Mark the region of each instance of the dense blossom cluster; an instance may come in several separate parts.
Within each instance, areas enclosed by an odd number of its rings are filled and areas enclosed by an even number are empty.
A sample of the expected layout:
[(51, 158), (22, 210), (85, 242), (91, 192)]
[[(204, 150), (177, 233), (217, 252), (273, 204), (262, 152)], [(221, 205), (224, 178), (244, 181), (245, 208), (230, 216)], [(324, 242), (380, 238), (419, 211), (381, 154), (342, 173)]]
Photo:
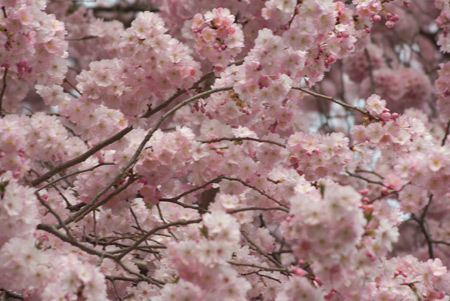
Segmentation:
[(61, 84), (67, 71), (66, 62), (68, 44), (64, 37), (66, 33), (64, 25), (61, 21), (56, 20), (55, 16), (43, 11), (46, 5), (45, 1), (24, 1), (6, 1), (2, 6), (2, 13), (0, 17), (1, 26), (0, 37), (0, 66), (9, 71), (11, 79), (9, 83), (16, 88), (6, 90), (3, 101), (5, 111), (15, 112), (20, 111), (22, 101), (32, 83), (37, 82), (43, 85)]
[(200, 14), (195, 15), (192, 24), (192, 31), (196, 38), (195, 44), (195, 48), (199, 55), (211, 61), (214, 65), (216, 71), (221, 71), (241, 50), (244, 46), (242, 28), (238, 25), (234, 24), (235, 15), (231, 15), (229, 9), (218, 8), (208, 12), (203, 16)]
[(199, 64), (192, 59), (187, 48), (178, 41), (165, 33), (164, 23), (157, 15), (146, 12), (140, 14), (133, 22), (131, 27), (124, 31), (119, 44), (119, 58), (107, 59), (91, 62), (88, 71), (84, 70), (77, 76), (78, 87), (83, 96), (93, 102), (103, 104), (110, 108), (119, 109), (127, 116), (134, 117), (145, 113), (149, 105), (158, 106), (159, 101), (172, 94), (178, 89), (187, 89), (199, 78)]
[(0, 274), (0, 299), (49, 300), (231, 300), (331, 300), (450, 300), (450, 142), (450, 62), (450, 4), (443, 0), (434, 0), (435, 7), (425, 7), (420, 0), (317, 0), (107, 1), (88, 4), (53, 0), (5, 0), (0, 2)]

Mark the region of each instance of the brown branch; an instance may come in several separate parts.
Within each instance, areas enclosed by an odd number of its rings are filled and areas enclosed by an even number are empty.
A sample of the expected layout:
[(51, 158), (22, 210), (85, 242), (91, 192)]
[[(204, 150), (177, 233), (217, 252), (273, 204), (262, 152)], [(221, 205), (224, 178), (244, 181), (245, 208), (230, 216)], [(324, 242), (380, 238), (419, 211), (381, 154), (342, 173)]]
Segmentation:
[(360, 108), (346, 103), (329, 96), (325, 95), (315, 92), (299, 87), (292, 87), (292, 89), (301, 91), (310, 95), (330, 101), (339, 105), (345, 108), (360, 112), (362, 114), (375, 120), (379, 121), (380, 119), (377, 117), (373, 116), (368, 112)]
[(442, 140), (441, 145), (442, 146), (446, 145), (445, 144), (450, 131), (450, 120), (449, 120), (446, 127), (445, 134)]
[(0, 93), (0, 116), (3, 116), (3, 106), (2, 108), (3, 98), (6, 90), (7, 84), (7, 80), (6, 82), (7, 74), (9, 69), (7, 68), (6, 67), (3, 76), (3, 85), (2, 89)]
[(159, 8), (152, 6), (124, 6), (119, 4), (114, 6), (110, 7), (97, 6), (91, 9), (96, 13), (101, 12), (121, 12), (125, 13), (130, 12), (141, 12), (146, 11), (155, 12), (159, 12)]
[(199, 223), (203, 220), (201, 219), (194, 219), (196, 220), (178, 221), (169, 223), (158, 226), (149, 231), (138, 240), (132, 245), (129, 247), (123, 250), (121, 254), (119, 254), (116, 258), (119, 260), (129, 253), (135, 249), (150, 236), (161, 230), (163, 230), (173, 226), (182, 226), (191, 224), (195, 223)]
[(368, 183), (384, 186), (384, 184), (380, 181), (374, 181), (366, 178), (359, 175), (354, 174), (347, 171), (346, 172), (349, 176), (363, 180), (367, 182)]
[(5, 289), (4, 288), (0, 288), (0, 299), (1, 301), (5, 300), (6, 301), (10, 299), (8, 298), (12, 298), (20, 300), (24, 300), (24, 299), (22, 295)]
[(147, 143), (153, 135), (157, 130), (164, 120), (177, 111), (177, 110), (191, 102), (203, 97), (208, 96), (214, 93), (231, 90), (233, 87), (223, 87), (204, 92), (198, 94), (183, 101), (171, 109), (159, 118), (154, 127), (149, 130), (132, 157), (121, 169), (119, 173), (114, 177), (106, 187), (99, 192), (97, 194), (89, 203), (76, 214), (66, 220), (65, 224), (72, 222), (80, 216), (84, 215), (101, 197), (104, 194), (112, 187), (122, 178), (129, 168), (133, 166), (137, 161), (142, 151)]
[(66, 232), (68, 238), (73, 241), (76, 241), (74, 237), (72, 235), (69, 230), (63, 223), (62, 219), (40, 195), (38, 191), (36, 191), (35, 194), (43, 206), (47, 208), (50, 213), (56, 218), (61, 228), (62, 226)]
[(168, 202), (172, 202), (177, 201), (183, 197), (194, 192), (202, 189), (205, 188), (211, 184), (221, 182), (219, 181), (223, 178), (220, 176), (218, 177), (213, 179), (199, 186), (182, 193), (179, 195), (169, 199), (162, 199), (159, 201)]
[(68, 243), (78, 248), (87, 253), (92, 255), (96, 255), (100, 257), (115, 259), (115, 256), (109, 253), (100, 251), (96, 249), (81, 243), (65, 235), (56, 229), (55, 226), (46, 224), (38, 224), (37, 227), (38, 230), (42, 230), (52, 234), (59, 238), (63, 241)]
[(289, 210), (283, 207), (243, 207), (245, 208), (241, 208), (229, 210), (225, 211), (230, 214), (246, 211), (268, 211), (275, 210), (282, 211), (288, 213), (289, 213)]
[(36, 186), (49, 179), (56, 174), (70, 167), (85, 161), (88, 158), (103, 148), (119, 140), (131, 131), (133, 128), (131, 125), (107, 139), (94, 146), (90, 149), (81, 155), (66, 162), (56, 167), (45, 174), (32, 181), (31, 180), (31, 185), (35, 187)]
[(242, 180), (238, 178), (234, 178), (225, 176), (221, 176), (221, 178), (230, 181), (235, 181), (240, 183), (243, 185), (256, 191), (260, 194), (264, 196), (273, 201), (282, 207), (283, 207), (289, 210), (289, 208), (285, 205), (284, 205), (279, 201), (267, 194), (265, 192), (254, 186), (249, 184)]
[(245, 232), (241, 230), (241, 233), (244, 238), (253, 246), (258, 253), (265, 257), (271, 262), (280, 268), (284, 268), (283, 267), (280, 262), (279, 262), (263, 251), (251, 240)]
[(86, 40), (99, 38), (98, 36), (88, 35), (89, 36), (85, 36), (80, 38), (67, 38), (64, 40), (69, 41), (81, 41)]
[[(79, 221), (92, 211), (105, 204), (109, 201), (115, 196), (122, 192), (123, 191), (127, 188), (138, 179), (134, 178), (129, 180), (126, 184), (115, 190), (111, 193), (105, 198), (101, 201), (97, 203), (96, 202), (87, 204), (86, 206), (82, 207), (82, 209), (67, 219), (64, 223), (64, 225), (66, 225), (74, 221), (77, 222)], [(96, 201), (98, 200), (97, 198)]]
[(284, 268), (278, 268), (266, 267), (253, 264), (236, 262), (230, 261), (227, 262), (232, 265), (239, 266), (249, 267), (256, 268), (260, 270), (275, 272), (280, 272), (288, 274), (290, 274), (290, 272), (288, 269)]
[(38, 191), (42, 190), (50, 186), (52, 186), (57, 182), (75, 175), (85, 172), (91, 171), (101, 166), (108, 165), (114, 165), (114, 163), (102, 163), (93, 167), (86, 169), (74, 172), (70, 174), (64, 176), (56, 180), (49, 183), (42, 187), (37, 190)]
[(417, 222), (425, 238), (425, 241), (427, 245), (428, 249), (428, 253), (430, 258), (433, 259), (435, 258), (434, 253), (432, 241), (433, 241), (430, 234), (426, 228), (425, 223), (425, 218), (432, 201), (433, 195), (430, 195), (429, 200), (427, 204), (423, 210), (421, 215), (418, 219), (413, 213), (411, 219)]
[(281, 143), (276, 142), (274, 141), (262, 139), (247, 137), (230, 137), (232, 138), (222, 137), (224, 138), (220, 138), (208, 140), (202, 140), (198, 142), (205, 143), (214, 143), (222, 141), (235, 141), (239, 142), (247, 140), (249, 141), (253, 141), (263, 143), (267, 143), (272, 144), (285, 148), (286, 146)]
[(449, 246), (450, 246), (450, 242), (443, 241), (437, 240), (431, 240), (431, 243), (438, 244), (443, 244)]
[(64, 80), (65, 84), (66, 83), (80, 95), (82, 95), (82, 94), (73, 83), (71, 83), (66, 77)]

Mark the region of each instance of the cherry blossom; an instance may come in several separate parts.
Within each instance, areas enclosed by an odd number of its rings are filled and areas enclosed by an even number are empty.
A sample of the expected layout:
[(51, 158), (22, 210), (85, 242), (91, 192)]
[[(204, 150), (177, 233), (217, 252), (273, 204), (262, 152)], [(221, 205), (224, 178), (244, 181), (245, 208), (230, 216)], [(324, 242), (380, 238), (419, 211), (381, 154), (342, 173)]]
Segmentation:
[(434, 0), (434, 7), (419, 0), (363, 0), (343, 1), (321, 0), (207, 1), (185, 0), (66, 2), (51, 0), (4, 0), (0, 5), (0, 271), (0, 299), (52, 300), (448, 300), (450, 295), (450, 145), (450, 74), (449, 53), (450, 6), (448, 1)]

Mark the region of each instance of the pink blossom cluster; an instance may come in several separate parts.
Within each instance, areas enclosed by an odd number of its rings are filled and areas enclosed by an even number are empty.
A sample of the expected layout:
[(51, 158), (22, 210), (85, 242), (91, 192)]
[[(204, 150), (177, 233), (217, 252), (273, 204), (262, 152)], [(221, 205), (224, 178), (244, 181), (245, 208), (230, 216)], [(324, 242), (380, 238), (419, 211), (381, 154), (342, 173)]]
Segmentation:
[(193, 145), (193, 134), (191, 130), (187, 128), (178, 128), (173, 133), (164, 133), (159, 131), (154, 134), (136, 167), (136, 171), (145, 178), (147, 185), (141, 188), (141, 193), (144, 197), (145, 202), (153, 203), (161, 197), (158, 186), (169, 181), (173, 177), (185, 176), (188, 171), (189, 162), (193, 161), (193, 155), (192, 151)]
[(52, 300), (71, 298), (69, 299), (77, 298), (81, 296), (87, 300), (108, 300), (106, 296), (106, 286), (104, 280), (104, 275), (100, 273), (99, 268), (88, 263), (84, 263), (74, 254), (63, 256), (54, 256), (58, 254), (54, 251), (44, 251), (43, 248), (35, 238), (22, 239), (18, 238), (13, 238), (1, 248), (0, 257), (2, 270), (9, 273), (12, 277), (3, 277), (0, 281), (0, 285), (9, 287), (12, 289), (19, 289), (24, 286), (28, 288), (28, 298), (32, 298), (33, 295), (39, 294), (43, 299)]
[(8, 170), (12, 171), (15, 177), (20, 177), (29, 171), (32, 162), (31, 158), (49, 162), (56, 162), (69, 159), (83, 153), (87, 148), (80, 139), (71, 135), (57, 117), (47, 115), (44, 113), (37, 113), (30, 117), (12, 115), (0, 120), (0, 141), (2, 141), (0, 148), (1, 153), (0, 160), (2, 168), (0, 174)]
[(444, 63), (446, 64), (441, 64), (438, 72), (439, 76), (435, 83), (435, 88), (438, 99), (439, 109), (440, 114), (445, 121), (450, 115), (450, 63)]
[(371, 74), (373, 75), (365, 77), (361, 84), (362, 94), (366, 97), (374, 93), (378, 94), (388, 102), (387, 107), (396, 112), (402, 112), (407, 108), (414, 107), (421, 108), (425, 100), (429, 100), (432, 93), (432, 85), (427, 75), (421, 69), (405, 68), (400, 68), (395, 72), (388, 68), (381, 68), (377, 70), (373, 69)]
[[(126, 127), (128, 124), (123, 113), (117, 109), (111, 109), (105, 106), (97, 104), (83, 97), (62, 104), (59, 108), (61, 115), (65, 116), (74, 126), (73, 130), (78, 134), (86, 141), (90, 141), (91, 146), (103, 140), (103, 137), (111, 136)], [(85, 110), (89, 110), (89, 114), (85, 114)]]
[(387, 260), (383, 260), (378, 268), (382, 272), (380, 276), (374, 284), (371, 297), (374, 298), (396, 299), (394, 298), (412, 299), (445, 300), (449, 287), (450, 275), (440, 259), (430, 259), (424, 262), (419, 261), (414, 257), (410, 255), (404, 257)]
[(125, 31), (119, 44), (120, 57), (109, 60), (94, 61), (89, 64), (89, 71), (84, 70), (77, 77), (77, 86), (84, 96), (90, 100), (114, 109), (120, 109), (126, 116), (135, 117), (144, 113), (150, 105), (158, 105), (160, 99), (172, 95), (177, 89), (185, 89), (191, 86), (199, 76), (198, 65), (191, 57), (187, 48), (177, 40), (164, 33), (166, 31), (163, 21), (155, 14), (147, 12), (141, 14), (133, 21), (132, 26)]
[(382, 49), (374, 44), (368, 44), (364, 49), (357, 52), (349, 59), (344, 59), (345, 65), (345, 72), (347, 73), (351, 80), (357, 83), (361, 83), (362, 81), (370, 76), (370, 72), (374, 72), (384, 66), (383, 57), (383, 53)]
[(0, 233), (0, 247), (4, 245), (9, 239), (16, 238), (16, 239), (29, 237), (34, 233), (36, 225), (39, 223), (37, 201), (32, 189), (22, 185), (15, 179), (13, 177), (11, 172), (8, 172), (0, 174), (1, 204), (0, 209), (0, 228), (5, 230)]
[[(225, 300), (245, 300), (245, 296), (251, 285), (233, 269), (227, 261), (232, 260), (233, 252), (240, 253), (239, 246), (239, 225), (236, 219), (222, 211), (214, 211), (203, 216), (203, 222), (205, 229), (203, 238), (198, 237), (197, 242), (192, 240), (175, 243), (169, 245), (168, 250), (169, 255), (180, 278), (185, 281), (169, 286), (162, 290), (159, 297), (154, 300), (166, 300), (172, 294), (178, 294), (174, 297), (178, 298), (195, 295), (202, 299), (207, 300), (216, 296), (221, 296)], [(192, 288), (188, 289), (181, 289), (186, 286)]]
[(417, 1), (364, 0), (344, 1), (323, 0), (207, 1), (101, 1), (89, 4), (39, 0), (4, 0), (0, 6), (0, 152), (0, 275), (0, 299), (49, 300), (276, 300), (448, 300), (450, 295), (450, 223), (449, 64), (443, 52), (448, 28), (449, 1), (435, 0), (437, 10)]
[(439, 35), (437, 43), (439, 45), (442, 52), (450, 52), (450, 38), (449, 34), (450, 28), (450, 6), (448, 2), (440, 0), (435, 0), (435, 6), (442, 11), (436, 20), (436, 25), (442, 29), (442, 33)]
[[(83, 69), (87, 69), (90, 62), (103, 59), (111, 59), (117, 56), (119, 52), (119, 46), (120, 38), (125, 30), (123, 23), (117, 20), (112, 20), (108, 21), (94, 17), (92, 11), (81, 5), (74, 13), (68, 15), (62, 14), (61, 19), (65, 23), (68, 34), (67, 39), (74, 42), (69, 44), (69, 51), (73, 57), (77, 57), (77, 66)], [(50, 9), (57, 10), (54, 6), (49, 6)], [(58, 3), (53, 2), (54, 5), (58, 5)], [(64, 9), (69, 9), (69, 6)]]
[(25, 150), (27, 156), (40, 160), (50, 162), (65, 161), (81, 154), (86, 150), (86, 146), (80, 138), (71, 135), (58, 118), (54, 116), (45, 115), (44, 113), (36, 113), (23, 124), (27, 131), (25, 138), (27, 141), (27, 146)]
[[(8, 77), (11, 77), (16, 86), (21, 86), (22, 91), (26, 91), (30, 88), (27, 83), (37, 82), (43, 85), (61, 84), (67, 70), (65, 58), (67, 57), (67, 51), (68, 43), (63, 39), (66, 33), (64, 24), (56, 19), (54, 15), (51, 15), (44, 12), (46, 2), (40, 1), (22, 0), (24, 1), (8, 1), (2, 5), (3, 9), (0, 18), (0, 66), (9, 71)], [(19, 95), (15, 95), (14, 90), (8, 90), (5, 96), (5, 110), (10, 111), (16, 111), (21, 105), (16, 103), (22, 100), (26, 92), (19, 93)]]
[(25, 135), (26, 131), (23, 126), (23, 119), (13, 115), (0, 119), (0, 175), (7, 171), (13, 171), (14, 177), (18, 178), (24, 175), (25, 172), (28, 171), (30, 163), (25, 155), (25, 148), (26, 144), (25, 139)]
[(344, 167), (352, 158), (352, 154), (348, 147), (349, 140), (341, 133), (334, 133), (327, 135), (308, 134), (300, 132), (291, 136), (287, 142), (289, 152), (290, 152), (289, 160), (298, 173), (304, 175), (309, 180), (316, 180), (324, 177), (337, 175), (342, 171)]
[[(301, 80), (307, 79), (306, 83), (311, 84), (321, 80), (324, 74), (337, 59), (341, 59), (351, 54), (355, 48), (355, 44), (367, 34), (364, 30), (356, 30), (356, 24), (350, 19), (346, 19), (337, 13), (338, 6), (332, 1), (322, 1), (308, 0), (299, 5), (290, 25), (281, 32), (276, 32), (270, 29), (265, 28), (259, 31), (254, 46), (249, 52), (242, 65), (238, 66), (231, 66), (224, 70), (221, 80), (216, 82), (215, 87), (220, 87), (232, 85), (238, 97), (233, 97), (234, 102), (230, 102), (225, 93), (214, 95), (205, 108), (209, 117), (235, 124), (244, 122), (247, 127), (253, 130), (260, 129), (262, 124), (264, 129), (274, 132), (283, 132), (292, 133), (295, 116), (291, 112), (294, 105), (293, 100), (299, 95), (290, 91), (292, 86), (300, 85)], [(260, 125), (256, 127), (256, 120)]]
[(192, 28), (195, 38), (195, 49), (200, 56), (207, 59), (214, 64), (215, 71), (222, 71), (226, 66), (241, 50), (244, 46), (243, 40), (244, 38), (241, 26), (235, 23), (234, 24), (235, 18), (227, 8), (218, 8), (208, 12), (203, 15), (199, 14), (195, 15), (192, 24)]
[(319, 182), (320, 189), (316, 189), (312, 187), (307, 188), (302, 192), (297, 192), (290, 201), (291, 206), (290, 214), (281, 225), (284, 233), (284, 237), (289, 241), (297, 258), (304, 259), (311, 259), (317, 262), (322, 267), (327, 266), (329, 267), (338, 263), (342, 255), (348, 255), (360, 241), (366, 222), (362, 212), (359, 208), (361, 200), (361, 196), (350, 187), (341, 187), (331, 182), (327, 183)]
[(385, 22), (385, 26), (388, 28), (393, 28), (400, 18), (397, 14), (389, 12), (387, 9), (386, 4), (390, 2), (395, 2), (392, 0), (385, 1), (375, 0), (368, 0), (370, 1), (362, 0), (353, 1), (356, 6), (356, 11), (357, 17), (361, 19), (365, 25), (368, 30), (371, 26), (370, 23), (375, 22), (381, 21), (382, 18), (380, 14), (384, 12)]
[[(395, 191), (401, 191), (405, 184), (412, 184), (427, 190), (436, 195), (445, 195), (449, 192), (447, 183), (450, 181), (450, 172), (448, 168), (448, 148), (440, 145), (440, 141), (434, 140), (432, 136), (424, 131), (424, 122), (413, 116), (403, 115), (399, 117), (397, 113), (392, 114), (382, 106), (384, 103), (378, 96), (374, 95), (368, 100), (368, 105), (369, 110), (373, 110), (369, 106), (376, 107), (386, 122), (379, 122), (371, 123), (366, 126), (355, 126), (353, 130), (353, 136), (356, 144), (368, 141), (382, 151), (385, 156), (393, 156), (393, 161), (384, 163), (386, 169), (385, 172), (393, 172), (384, 181), (386, 189), (391, 189)], [(415, 201), (421, 200), (420, 195), (415, 194)], [(401, 199), (404, 199), (405, 194), (401, 194)], [(423, 204), (423, 200), (416, 205)]]

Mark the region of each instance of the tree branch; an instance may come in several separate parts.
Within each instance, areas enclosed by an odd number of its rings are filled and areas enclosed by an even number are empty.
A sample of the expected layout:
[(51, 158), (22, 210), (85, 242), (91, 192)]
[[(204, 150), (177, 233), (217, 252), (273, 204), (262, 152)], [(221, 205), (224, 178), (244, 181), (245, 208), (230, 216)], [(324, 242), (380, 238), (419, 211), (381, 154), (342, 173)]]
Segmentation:
[(60, 165), (49, 171), (45, 174), (30, 182), (33, 187), (34, 187), (49, 179), (56, 174), (70, 167), (85, 161), (88, 158), (103, 148), (119, 140), (131, 131), (134, 128), (131, 126), (129, 126), (109, 138), (94, 146), (90, 149), (81, 155), (66, 162)]
[(0, 116), (3, 116), (3, 106), (2, 108), (3, 98), (6, 90), (7, 84), (7, 80), (6, 82), (7, 74), (9, 69), (7, 68), (5, 68), (5, 70), (3, 74), (3, 85), (2, 89), (0, 93)]
[(281, 143), (276, 142), (274, 141), (262, 139), (247, 137), (230, 137), (232, 138), (222, 137), (224, 138), (220, 138), (208, 140), (201, 140), (198, 142), (205, 143), (214, 143), (222, 141), (234, 141), (238, 142), (245, 141), (253, 141), (263, 143), (267, 143), (272, 144), (285, 148), (286, 146)]
[(292, 89), (297, 90), (299, 90), (303, 92), (319, 98), (325, 99), (332, 102), (337, 104), (345, 108), (360, 112), (362, 114), (372, 119), (379, 121), (380, 119), (377, 117), (373, 116), (368, 112), (362, 109), (343, 102), (332, 97), (315, 92), (299, 87), (292, 87)]

